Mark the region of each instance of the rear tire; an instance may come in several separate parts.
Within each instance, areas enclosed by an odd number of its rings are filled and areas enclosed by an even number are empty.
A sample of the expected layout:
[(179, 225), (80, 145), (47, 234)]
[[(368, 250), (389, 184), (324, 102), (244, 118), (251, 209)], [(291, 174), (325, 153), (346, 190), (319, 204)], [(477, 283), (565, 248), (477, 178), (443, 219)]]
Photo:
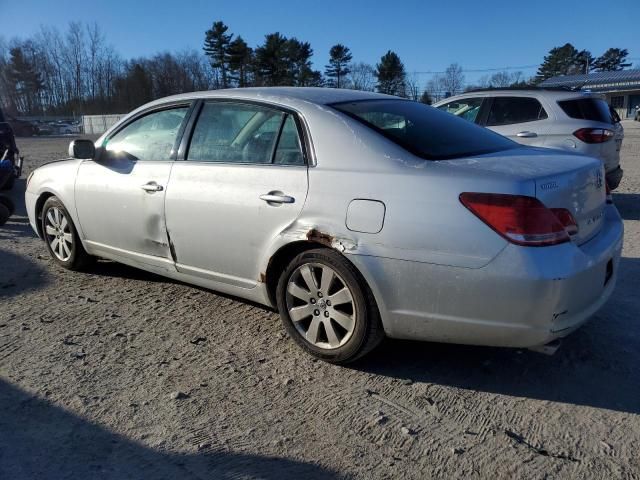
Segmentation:
[(59, 265), (66, 269), (77, 271), (86, 269), (96, 260), (86, 252), (83, 247), (74, 224), (69, 213), (60, 200), (57, 197), (53, 196), (47, 199), (42, 210), (42, 233), (49, 253), (54, 261)]
[(350, 262), (337, 252), (327, 249), (314, 249), (300, 254), (293, 259), (282, 273), (277, 286), (276, 297), (279, 312), (285, 328), (288, 333), (301, 348), (315, 357), (331, 363), (342, 364), (354, 361), (368, 353), (382, 341), (384, 334), (378, 310), (372, 294), (361, 275)]
[(4, 225), (6, 223), (10, 216), (10, 212), (9, 210), (4, 204), (0, 203), (0, 226)]
[(2, 186), (0, 189), (3, 190), (10, 190), (14, 187), (16, 176), (12, 173)]
[(15, 205), (14, 203), (9, 197), (0, 195), (0, 204), (4, 205), (7, 209), (9, 213), (9, 217), (15, 213)]

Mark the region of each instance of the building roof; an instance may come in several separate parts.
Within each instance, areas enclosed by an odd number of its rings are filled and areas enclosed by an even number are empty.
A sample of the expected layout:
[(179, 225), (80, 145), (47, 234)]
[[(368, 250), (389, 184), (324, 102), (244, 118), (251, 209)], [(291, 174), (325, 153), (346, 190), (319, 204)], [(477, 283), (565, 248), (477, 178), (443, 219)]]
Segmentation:
[(593, 91), (618, 91), (634, 89), (640, 89), (640, 69), (627, 70), (600, 72), (585, 74), (560, 76), (552, 77), (540, 83), (541, 87), (559, 87), (587, 89)]

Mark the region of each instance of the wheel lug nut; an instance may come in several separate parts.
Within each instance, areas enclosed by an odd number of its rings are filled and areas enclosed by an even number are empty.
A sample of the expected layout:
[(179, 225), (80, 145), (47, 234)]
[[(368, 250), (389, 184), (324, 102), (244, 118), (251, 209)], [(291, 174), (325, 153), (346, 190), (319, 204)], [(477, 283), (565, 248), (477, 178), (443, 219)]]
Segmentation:
[(331, 302), (330, 300), (326, 300), (326, 304), (327, 306), (331, 306)]
[(311, 304), (315, 304), (316, 302), (315, 298), (311, 298), (310, 301)]
[(325, 311), (324, 314), (325, 317), (329, 317), (329, 312), (327, 311)]
[(322, 292), (318, 292), (318, 295), (316, 295), (320, 298), (324, 297), (323, 296)]
[(314, 310), (314, 314), (315, 316), (319, 316), (320, 313), (319, 310), (315, 309), (317, 310)]

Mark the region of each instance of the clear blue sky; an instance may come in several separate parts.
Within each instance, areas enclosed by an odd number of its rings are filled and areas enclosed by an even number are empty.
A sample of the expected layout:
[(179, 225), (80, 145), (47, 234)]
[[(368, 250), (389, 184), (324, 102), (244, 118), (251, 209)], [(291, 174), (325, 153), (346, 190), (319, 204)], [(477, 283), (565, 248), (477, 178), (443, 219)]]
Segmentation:
[[(330, 46), (339, 42), (351, 48), (355, 60), (375, 64), (388, 49), (397, 51), (408, 71), (443, 71), (449, 63), (458, 62), (466, 71), (467, 82), (486, 74), (472, 70), (539, 64), (550, 48), (570, 42), (579, 49), (588, 49), (597, 57), (608, 47), (628, 48), (634, 65), (640, 65), (640, 0), (615, 0), (495, 1), (459, 0), (439, 2), (413, 1), (344, 0), (340, 1), (243, 0), (137, 0), (79, 1), (57, 0), (0, 0), (1, 35), (6, 38), (30, 36), (42, 25), (56, 25), (63, 30), (71, 19), (89, 23), (97, 21), (111, 43), (125, 58), (152, 54), (159, 51), (201, 47), (206, 29), (216, 20), (223, 20), (233, 33), (240, 34), (252, 46), (261, 43), (265, 34), (276, 31), (312, 43), (315, 67), (324, 70)], [(535, 68), (523, 69), (527, 75), (535, 73)]]

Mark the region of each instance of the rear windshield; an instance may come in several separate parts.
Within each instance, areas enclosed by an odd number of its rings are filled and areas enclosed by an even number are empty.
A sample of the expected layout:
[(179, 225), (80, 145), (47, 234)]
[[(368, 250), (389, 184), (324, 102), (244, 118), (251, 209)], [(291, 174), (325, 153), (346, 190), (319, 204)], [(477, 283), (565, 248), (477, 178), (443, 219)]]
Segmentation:
[(564, 112), (571, 118), (595, 121), (612, 124), (613, 120), (609, 106), (603, 99), (589, 98), (577, 99), (561, 101), (557, 102)]
[(457, 117), (421, 103), (407, 100), (367, 100), (361, 101), (338, 103), (331, 106), (370, 127), (417, 156), (430, 160), (449, 159), (489, 153), (515, 148), (517, 144), (489, 130)]

